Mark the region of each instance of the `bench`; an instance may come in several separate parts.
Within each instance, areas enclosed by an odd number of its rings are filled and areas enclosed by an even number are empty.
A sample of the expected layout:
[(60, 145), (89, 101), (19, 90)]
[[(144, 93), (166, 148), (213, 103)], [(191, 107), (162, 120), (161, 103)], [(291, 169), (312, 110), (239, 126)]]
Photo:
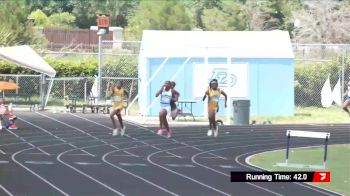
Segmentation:
[[(109, 99), (104, 101), (106, 102), (102, 103), (96, 103), (96, 97), (89, 97), (89, 99), (88, 103), (84, 104), (77, 104), (76, 102), (77, 98), (74, 96), (72, 96), (70, 100), (72, 102), (70, 103), (65, 103), (65, 106), (69, 109), (71, 113), (75, 113), (77, 108), (82, 108), (82, 113), (86, 113), (87, 109), (91, 109), (91, 113), (98, 113), (102, 110), (103, 114), (109, 114), (111, 109), (113, 106)], [(128, 106), (128, 100), (124, 100), (124, 112), (126, 115), (126, 109)]]
[[(177, 104), (178, 104), (177, 106), (180, 110), (178, 114), (176, 115), (179, 117), (183, 117), (186, 121), (186, 118), (184, 117), (188, 116), (192, 117), (193, 121), (195, 121), (195, 118), (193, 114), (193, 107), (192, 105), (198, 101), (194, 100), (178, 100)], [(187, 106), (188, 104), (189, 106), (189, 107)]]

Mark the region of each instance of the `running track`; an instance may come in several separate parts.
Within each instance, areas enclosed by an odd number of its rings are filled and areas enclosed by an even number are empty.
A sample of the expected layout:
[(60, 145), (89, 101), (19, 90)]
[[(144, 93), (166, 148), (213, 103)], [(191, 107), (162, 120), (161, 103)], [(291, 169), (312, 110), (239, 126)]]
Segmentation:
[[(245, 171), (260, 170), (245, 163), (245, 158), (256, 153), (285, 147), (286, 142), (285, 131), (290, 128), (303, 130), (331, 132), (330, 144), (350, 143), (350, 124), (330, 125), (283, 125), (249, 126), (227, 126), (221, 127), (219, 136), (215, 138), (206, 136), (207, 127), (181, 127), (173, 128), (173, 139), (168, 139), (154, 133), (157, 128), (147, 127), (127, 123), (127, 131), (125, 136), (111, 137), (111, 122), (106, 116), (91, 114), (56, 114), (44, 112), (20, 112), (17, 123), (21, 130), (1, 130), (0, 135), (0, 195), (115, 195), (150, 195), (154, 196), (163, 195), (270, 195), (335, 195), (337, 194), (302, 183), (230, 183), (230, 171)], [(316, 139), (299, 138), (291, 142), (292, 147), (322, 145), (324, 141)]]

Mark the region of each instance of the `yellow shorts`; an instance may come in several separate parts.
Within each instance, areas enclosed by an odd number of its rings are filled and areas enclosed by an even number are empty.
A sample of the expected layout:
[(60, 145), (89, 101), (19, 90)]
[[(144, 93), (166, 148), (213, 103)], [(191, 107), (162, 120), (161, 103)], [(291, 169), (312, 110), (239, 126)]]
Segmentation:
[(124, 108), (124, 106), (123, 102), (119, 103), (114, 103), (113, 108), (114, 110), (118, 110), (119, 109), (120, 110)]
[(208, 105), (208, 113), (215, 111), (214, 112), (216, 113), (218, 108), (218, 104), (216, 103), (211, 103), (209, 104)]

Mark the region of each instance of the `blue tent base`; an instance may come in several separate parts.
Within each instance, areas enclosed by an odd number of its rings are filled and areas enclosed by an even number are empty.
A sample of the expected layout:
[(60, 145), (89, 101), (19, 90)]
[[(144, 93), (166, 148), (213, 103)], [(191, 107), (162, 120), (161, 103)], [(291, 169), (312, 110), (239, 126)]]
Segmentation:
[(299, 168), (306, 169), (326, 169), (326, 165), (325, 164), (323, 165), (314, 165), (302, 164), (288, 163), (285, 162), (281, 163), (277, 163), (273, 166), (277, 167), (281, 167), (296, 168), (301, 169)]

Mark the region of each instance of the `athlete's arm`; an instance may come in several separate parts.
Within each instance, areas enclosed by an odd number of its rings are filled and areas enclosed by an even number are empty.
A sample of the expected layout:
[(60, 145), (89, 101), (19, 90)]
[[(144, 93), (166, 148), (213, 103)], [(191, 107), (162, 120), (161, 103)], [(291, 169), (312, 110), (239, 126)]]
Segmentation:
[(172, 101), (174, 102), (178, 101), (179, 93), (176, 93), (178, 92), (172, 89)]
[(223, 91), (221, 89), (221, 93), (225, 98), (225, 109), (227, 106), (227, 94)]
[(204, 101), (205, 100), (207, 95), (209, 95), (208, 89), (205, 93), (205, 95), (204, 95), (202, 100)]
[(124, 89), (124, 95), (127, 99), (129, 96), (129, 92)]
[(113, 87), (110, 87), (109, 91), (108, 92), (108, 96), (112, 96), (113, 94)]
[(155, 97), (158, 97), (162, 92), (164, 88), (164, 85), (162, 85), (160, 90), (156, 93)]

